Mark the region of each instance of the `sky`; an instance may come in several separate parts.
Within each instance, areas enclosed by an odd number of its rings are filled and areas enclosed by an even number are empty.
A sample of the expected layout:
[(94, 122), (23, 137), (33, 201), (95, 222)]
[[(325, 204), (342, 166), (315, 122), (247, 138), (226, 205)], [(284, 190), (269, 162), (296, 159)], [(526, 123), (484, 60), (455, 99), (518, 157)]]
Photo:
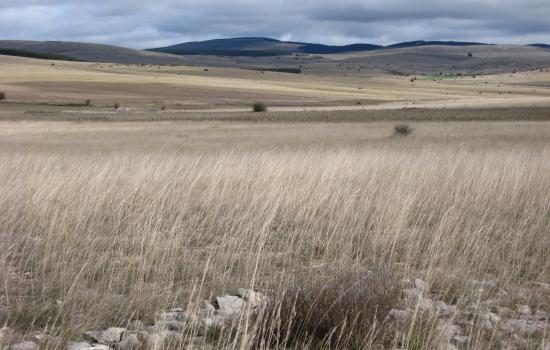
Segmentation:
[(271, 37), (277, 39), (338, 45), (354, 43), (368, 43), (386, 45), (403, 41), (422, 40), (440, 40), (473, 41), (502, 44), (550, 43), (550, 0), (300, 0), (89, 0), (0, 0), (0, 39), (51, 40), (90, 42), (117, 45), (135, 48), (154, 48), (184, 42), (220, 38), (251, 36)]

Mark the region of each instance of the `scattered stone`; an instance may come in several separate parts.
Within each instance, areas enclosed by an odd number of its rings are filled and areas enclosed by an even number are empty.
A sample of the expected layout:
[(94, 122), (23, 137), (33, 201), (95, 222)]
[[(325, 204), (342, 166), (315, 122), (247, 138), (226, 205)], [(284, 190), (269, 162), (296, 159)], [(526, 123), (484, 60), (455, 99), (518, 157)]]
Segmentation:
[(127, 329), (121, 328), (111, 327), (104, 331), (90, 331), (85, 333), (84, 335), (87, 340), (101, 344), (114, 345), (120, 342), (123, 336)]
[(522, 305), (517, 308), (517, 312), (522, 316), (529, 317), (531, 316), (531, 311), (530, 307), (526, 305)]
[(532, 318), (535, 320), (540, 321), (548, 320), (549, 319), (549, 315), (548, 312), (538, 309), (537, 309), (534, 314)]
[(67, 347), (67, 350), (81, 350), (88, 349), (92, 346), (87, 342), (70, 342)]
[(398, 321), (405, 321), (409, 318), (411, 314), (410, 310), (406, 309), (393, 309), (389, 311), (389, 316)]
[(237, 291), (237, 296), (243, 299), (249, 304), (252, 309), (255, 309), (266, 304), (267, 301), (265, 296), (261, 293), (248, 289), (239, 288)]
[(414, 288), (422, 292), (426, 291), (427, 284), (426, 286), (426, 284), (422, 279), (416, 278), (413, 283), (414, 283)]
[(7, 343), (9, 338), (11, 337), (13, 333), (13, 329), (9, 327), (2, 327), (0, 330), (0, 344)]
[(119, 343), (117, 345), (115, 348), (117, 350), (134, 350), (139, 348), (141, 344), (137, 335), (133, 334), (130, 334), (124, 339)]
[(522, 319), (509, 319), (501, 323), (500, 329), (505, 333), (510, 334), (517, 333), (523, 335), (532, 335), (538, 332), (544, 331), (547, 326), (545, 322), (534, 321), (530, 321)]
[(240, 313), (243, 309), (245, 304), (244, 300), (236, 296), (227, 295), (223, 297), (217, 297), (216, 300), (218, 307), (217, 311), (220, 316), (226, 317), (230, 317)]
[(470, 341), (470, 337), (466, 336), (459, 335), (455, 335), (452, 339), (455, 344), (461, 346), (459, 345), (464, 345), (468, 343)]
[(38, 344), (32, 341), (23, 341), (25, 342), (18, 343), (11, 346), (11, 350), (38, 350), (39, 348)]
[(433, 304), (435, 313), (440, 317), (449, 317), (455, 315), (457, 312), (457, 307), (453, 305), (449, 305), (445, 303), (442, 301), (438, 301)]

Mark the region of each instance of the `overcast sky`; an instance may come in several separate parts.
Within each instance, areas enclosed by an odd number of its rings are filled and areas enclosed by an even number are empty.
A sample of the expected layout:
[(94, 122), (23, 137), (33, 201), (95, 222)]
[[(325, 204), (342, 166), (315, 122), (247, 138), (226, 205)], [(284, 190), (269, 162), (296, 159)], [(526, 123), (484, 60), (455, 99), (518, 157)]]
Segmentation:
[(138, 48), (158, 47), (187, 41), (244, 36), (264, 36), (278, 39), (336, 44), (363, 43), (386, 44), (414, 40), (456, 40), (519, 44), (550, 42), (550, 0), (324, 0), (104, 0), (0, 0), (0, 39), (58, 40), (103, 43)]

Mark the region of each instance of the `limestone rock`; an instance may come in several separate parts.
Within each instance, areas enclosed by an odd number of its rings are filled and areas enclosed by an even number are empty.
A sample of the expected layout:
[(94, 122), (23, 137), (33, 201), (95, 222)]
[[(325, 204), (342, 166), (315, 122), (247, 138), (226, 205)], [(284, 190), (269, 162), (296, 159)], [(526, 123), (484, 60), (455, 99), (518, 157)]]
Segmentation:
[(84, 334), (85, 338), (97, 343), (102, 344), (113, 345), (119, 343), (122, 339), (123, 336), (127, 329), (121, 328), (111, 327), (106, 330), (102, 331), (89, 331)]
[(522, 319), (509, 319), (501, 323), (500, 329), (504, 332), (510, 334), (516, 333), (524, 335), (532, 335), (538, 332), (544, 331), (547, 326), (545, 322), (534, 321), (530, 321)]
[(141, 344), (136, 334), (130, 334), (124, 339), (116, 346), (116, 350), (134, 350), (139, 348)]
[(237, 291), (237, 296), (238, 296), (246, 301), (250, 306), (250, 307), (254, 309), (265, 305), (267, 301), (267, 298), (262, 293), (253, 291), (254, 290), (239, 288)]
[(427, 288), (427, 286), (426, 284), (422, 279), (416, 278), (413, 283), (414, 283), (414, 288), (422, 292), (425, 292)]
[(230, 317), (240, 313), (243, 309), (245, 304), (244, 300), (236, 296), (227, 295), (223, 297), (216, 297), (216, 301), (218, 305), (218, 311), (217, 309), (218, 314), (224, 317)]
[(522, 316), (530, 317), (531, 315), (531, 311), (530, 307), (526, 305), (522, 305), (517, 308), (517, 312)]
[(18, 343), (11, 346), (11, 350), (38, 350), (39, 348), (38, 344), (32, 341), (23, 341), (25, 342)]
[(89, 349), (91, 346), (92, 345), (87, 342), (70, 342), (67, 347), (67, 350), (80, 350)]
[(398, 321), (406, 321), (411, 315), (411, 311), (407, 309), (393, 309), (389, 311), (389, 316)]

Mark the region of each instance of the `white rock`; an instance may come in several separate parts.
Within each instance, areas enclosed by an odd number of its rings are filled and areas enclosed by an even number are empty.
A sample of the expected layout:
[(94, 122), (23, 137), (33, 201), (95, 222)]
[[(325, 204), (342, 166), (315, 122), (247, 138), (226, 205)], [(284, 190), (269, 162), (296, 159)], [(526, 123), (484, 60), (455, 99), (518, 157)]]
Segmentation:
[(140, 344), (140, 342), (136, 334), (130, 334), (124, 339), (116, 346), (116, 350), (134, 350), (139, 348)]
[(408, 319), (411, 315), (411, 311), (406, 309), (393, 309), (389, 311), (389, 316), (398, 321), (404, 321)]
[(462, 345), (466, 344), (470, 341), (470, 337), (466, 336), (458, 335), (456, 335), (453, 337), (453, 341), (458, 345)]
[(112, 350), (112, 348), (111, 347), (107, 345), (94, 343), (91, 347), (82, 350)]
[(517, 308), (517, 311), (520, 315), (525, 316), (531, 316), (531, 311), (530, 307), (526, 305), (522, 305)]
[(13, 329), (9, 327), (2, 327), (0, 330), (0, 344), (8, 342), (6, 341), (9, 339), (13, 332)]
[(223, 297), (215, 297), (218, 305), (218, 311), (217, 309), (218, 314), (224, 317), (230, 317), (240, 313), (243, 309), (245, 301), (239, 297), (227, 295)]
[(517, 333), (525, 335), (532, 335), (535, 333), (544, 331), (547, 326), (545, 322), (533, 321), (529, 321), (522, 319), (510, 319), (501, 323), (500, 327), (503, 332), (511, 334), (513, 333)]
[(491, 323), (496, 324), (500, 322), (501, 320), (501, 318), (496, 314), (492, 312), (491, 311), (488, 315), (491, 322)]
[(106, 330), (102, 331), (89, 331), (84, 334), (86, 338), (98, 343), (102, 344), (106, 344), (110, 345), (115, 344), (121, 341), (126, 329), (122, 328), (111, 327)]
[(253, 291), (254, 290), (239, 288), (237, 291), (237, 296), (238, 296), (243, 299), (249, 303), (250, 307), (255, 308), (260, 307), (266, 304), (267, 298), (262, 293)]
[(39, 349), (38, 345), (34, 342), (30, 341), (26, 341), (24, 342), (18, 343), (11, 346), (11, 350), (37, 350)]
[(422, 279), (416, 278), (413, 283), (414, 283), (414, 288), (422, 292), (426, 291), (427, 284), (426, 286), (426, 284)]
[(67, 347), (67, 350), (79, 350), (88, 349), (92, 346), (87, 342), (70, 342)]
[(433, 303), (434, 309), (438, 316), (444, 317), (448, 317), (454, 315), (457, 311), (457, 310), (456, 306), (450, 305), (448, 305), (442, 301), (438, 301)]

